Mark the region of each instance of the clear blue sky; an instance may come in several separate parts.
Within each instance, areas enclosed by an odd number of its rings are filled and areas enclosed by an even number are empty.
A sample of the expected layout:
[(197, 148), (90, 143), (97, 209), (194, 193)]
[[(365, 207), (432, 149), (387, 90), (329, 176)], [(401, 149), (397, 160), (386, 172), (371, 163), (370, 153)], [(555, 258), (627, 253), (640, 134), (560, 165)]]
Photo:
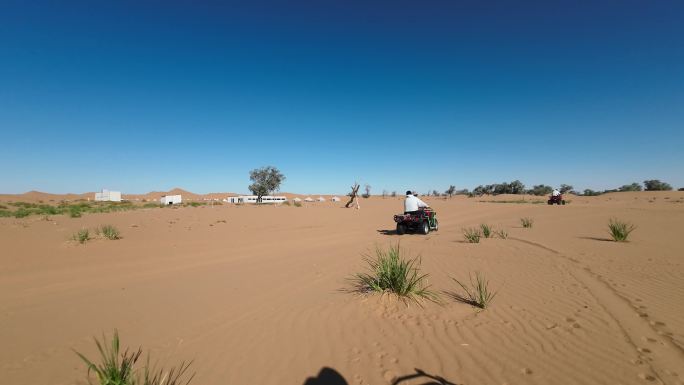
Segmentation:
[(354, 1), (267, 2), (187, 1), (1, 1), (0, 10), (0, 193), (17, 193), (35, 189), (50, 192), (83, 192), (106, 188), (135, 193), (181, 187), (196, 192), (228, 191), (247, 192), (249, 169), (267, 165), (277, 166), (288, 177), (281, 190), (304, 193), (345, 193), (354, 180), (373, 186), (373, 192), (436, 189), (443, 191), (452, 183), (459, 188), (519, 179), (527, 185), (568, 183), (578, 188), (604, 189), (646, 179), (661, 179), (677, 187), (684, 186), (684, 6), (682, 1)]

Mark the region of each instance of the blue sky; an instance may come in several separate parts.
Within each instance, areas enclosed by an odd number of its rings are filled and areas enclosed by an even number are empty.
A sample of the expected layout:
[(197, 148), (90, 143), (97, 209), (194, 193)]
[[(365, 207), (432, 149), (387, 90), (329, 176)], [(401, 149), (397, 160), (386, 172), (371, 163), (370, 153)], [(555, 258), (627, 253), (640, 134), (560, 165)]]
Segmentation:
[(647, 179), (661, 179), (677, 187), (684, 186), (682, 151), (684, 143), (684, 1), (554, 1), (550, 2), (408, 1), (374, 2), (326, 1), (296, 2), (148, 2), (2, 1), (0, 7), (0, 193), (16, 193), (34, 190), (63, 193), (93, 191), (104, 187), (134, 193), (180, 187), (196, 192), (247, 191), (249, 170), (266, 165), (276, 166), (288, 177), (281, 190), (304, 193), (345, 193), (354, 181), (373, 186), (373, 192), (444, 189), (451, 183), (461, 188), (519, 179), (527, 185), (568, 183), (578, 188), (604, 189)]

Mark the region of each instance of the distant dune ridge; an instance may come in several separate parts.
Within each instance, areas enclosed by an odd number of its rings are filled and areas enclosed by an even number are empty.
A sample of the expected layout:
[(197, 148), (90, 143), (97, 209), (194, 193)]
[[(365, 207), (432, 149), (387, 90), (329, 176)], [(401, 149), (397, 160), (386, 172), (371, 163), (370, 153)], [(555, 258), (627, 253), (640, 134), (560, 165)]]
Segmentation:
[[(134, 201), (158, 201), (163, 195), (182, 195), (183, 200), (195, 201), (223, 199), (229, 196), (242, 195), (252, 195), (250, 193), (216, 192), (201, 194), (194, 193), (181, 188), (174, 188), (168, 191), (154, 191), (142, 194), (128, 194), (122, 191), (122, 199)], [(30, 191), (22, 194), (0, 194), (0, 201), (30, 202), (35, 203), (41, 201), (45, 203), (65, 201), (84, 200), (94, 200), (95, 192), (56, 194), (37, 191)], [(327, 194), (300, 194), (285, 192), (277, 192), (272, 195), (278, 195), (285, 196), (289, 199), (296, 197), (304, 198), (310, 195), (314, 200), (320, 196), (328, 199), (334, 195)]]

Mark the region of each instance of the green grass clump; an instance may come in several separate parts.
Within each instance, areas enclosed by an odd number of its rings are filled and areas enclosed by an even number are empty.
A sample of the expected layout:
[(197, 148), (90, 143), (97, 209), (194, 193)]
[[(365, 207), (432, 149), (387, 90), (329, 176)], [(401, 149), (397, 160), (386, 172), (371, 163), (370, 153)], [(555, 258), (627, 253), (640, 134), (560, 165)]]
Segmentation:
[(494, 233), (500, 238), (503, 239), (507, 239), (508, 235), (508, 233), (504, 230), (499, 230)]
[(464, 237), (468, 243), (479, 243), (480, 241), (481, 236), (482, 236), (479, 229), (473, 228), (465, 228), (464, 227), (463, 232)]
[(282, 204), (282, 205), (289, 206), (292, 204), (288, 201), (284, 201)]
[(462, 293), (452, 293), (452, 296), (456, 299), (461, 302), (467, 303), (473, 306), (483, 309), (487, 308), (498, 292), (490, 290), (488, 281), (483, 274), (476, 272), (475, 275), (475, 279), (473, 282), (473, 278), (469, 273), (470, 286), (467, 286), (452, 276), (452, 280), (458, 284), (464, 292)]
[(28, 216), (31, 214), (31, 210), (27, 209), (22, 207), (23, 208), (20, 208), (16, 211), (14, 213), (15, 218), (23, 218)]
[(2, 209), (0, 209), (0, 217), (10, 217), (14, 216), (14, 212), (8, 210)]
[(81, 210), (75, 207), (71, 207), (69, 210), (69, 216), (72, 218), (80, 218), (82, 215)]
[(150, 369), (149, 356), (140, 376), (141, 371), (134, 368), (142, 353), (141, 347), (136, 351), (131, 351), (127, 349), (121, 353), (118, 331), (114, 330), (114, 335), (110, 344), (106, 344), (106, 338), (103, 334), (102, 341), (94, 339), (100, 355), (100, 363), (95, 363), (79, 352), (74, 351), (88, 366), (87, 381), (91, 385), (91, 372), (96, 375), (99, 385), (188, 385), (194, 377), (194, 372), (186, 381), (185, 377), (192, 362), (182, 362), (178, 368), (173, 367), (167, 371), (163, 369), (158, 370)]
[(89, 230), (87, 229), (82, 229), (75, 233), (72, 237), (72, 239), (79, 242), (81, 244), (83, 244), (91, 239)]
[(525, 228), (532, 228), (534, 220), (528, 217), (524, 217), (520, 219), (521, 223), (521, 225)]
[(627, 239), (632, 231), (637, 227), (629, 223), (618, 220), (619, 219), (612, 218), (609, 222), (609, 232), (612, 237), (614, 241), (621, 242), (627, 242)]
[(481, 224), (480, 227), (482, 235), (485, 238), (490, 238), (493, 236), (493, 232), (492, 227), (486, 224)]
[(399, 244), (391, 247), (386, 251), (376, 247), (375, 257), (366, 256), (365, 260), (371, 272), (355, 274), (354, 280), (358, 291), (363, 292), (370, 292), (391, 293), (406, 301), (413, 301), (418, 303), (422, 300), (439, 301), (437, 294), (430, 290), (427, 283), (428, 274), (420, 274), (420, 257), (409, 259), (402, 257)]
[(149, 202), (142, 205), (143, 208), (157, 208), (161, 206), (161, 204), (152, 202)]
[(104, 225), (99, 229), (99, 233), (100, 233), (106, 238), (110, 240), (116, 240), (121, 239), (121, 237), (118, 229), (115, 227), (111, 225)]
[(302, 207), (302, 203), (298, 201), (294, 201), (294, 206), (297, 207)]

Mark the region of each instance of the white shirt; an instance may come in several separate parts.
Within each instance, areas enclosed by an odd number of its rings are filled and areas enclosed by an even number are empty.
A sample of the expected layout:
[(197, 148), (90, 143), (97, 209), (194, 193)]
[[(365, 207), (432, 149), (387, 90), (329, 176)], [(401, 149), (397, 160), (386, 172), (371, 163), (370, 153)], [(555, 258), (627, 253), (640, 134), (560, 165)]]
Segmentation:
[(429, 206), (417, 197), (413, 195), (407, 195), (404, 202), (405, 210), (403, 211), (407, 212), (416, 211), (421, 207), (429, 207)]
[(558, 190), (554, 189), (552, 193), (552, 196), (559, 196), (561, 194)]

